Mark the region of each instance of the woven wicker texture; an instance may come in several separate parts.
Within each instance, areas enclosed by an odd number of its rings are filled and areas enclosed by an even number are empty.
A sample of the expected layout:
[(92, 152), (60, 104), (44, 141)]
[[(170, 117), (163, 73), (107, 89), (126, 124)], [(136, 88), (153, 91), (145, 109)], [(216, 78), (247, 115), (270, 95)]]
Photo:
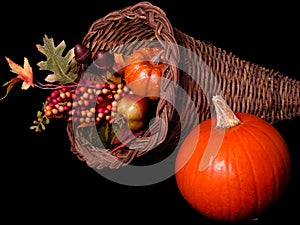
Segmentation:
[[(69, 124), (67, 128), (72, 145), (71, 150), (82, 160), (86, 161), (89, 166), (99, 169), (107, 167), (116, 169), (133, 162), (146, 153), (147, 158), (163, 159), (167, 155), (180, 143), (179, 137), (185, 137), (191, 129), (200, 122), (212, 116), (210, 100), (214, 94), (222, 94), (232, 109), (237, 112), (245, 112), (257, 115), (271, 123), (292, 118), (300, 115), (300, 81), (293, 79), (278, 72), (241, 59), (236, 56), (205, 41), (197, 40), (172, 26), (164, 11), (158, 7), (148, 2), (140, 2), (138, 4), (114, 11), (99, 19), (94, 22), (83, 39), (82, 44), (94, 51), (101, 50), (112, 50), (116, 52), (125, 52), (129, 54), (139, 47), (138, 42), (156, 40), (164, 49), (164, 58), (171, 62), (163, 75), (165, 80), (162, 85), (162, 96), (167, 96), (159, 101), (156, 113), (156, 118), (144, 135), (130, 142), (129, 148), (121, 148), (113, 152), (108, 149), (96, 148), (83, 137), (80, 130), (75, 129)], [(179, 85), (188, 95), (177, 92), (175, 88), (169, 88), (171, 83)], [(180, 111), (174, 110), (174, 103), (182, 106)], [(197, 113), (190, 112), (194, 106)], [(180, 51), (179, 46), (189, 51)], [(196, 63), (200, 58), (202, 63)]]

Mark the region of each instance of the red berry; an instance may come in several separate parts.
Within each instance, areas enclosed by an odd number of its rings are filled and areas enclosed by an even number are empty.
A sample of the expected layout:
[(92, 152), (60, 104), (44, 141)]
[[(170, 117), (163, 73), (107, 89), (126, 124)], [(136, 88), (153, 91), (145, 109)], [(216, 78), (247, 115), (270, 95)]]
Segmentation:
[(61, 91), (64, 93), (68, 91), (67, 87), (62, 87)]
[(57, 102), (61, 102), (62, 100), (62, 99), (59, 95), (56, 99)]
[(111, 90), (115, 90), (117, 86), (116, 83), (111, 83), (109, 86), (109, 87)]

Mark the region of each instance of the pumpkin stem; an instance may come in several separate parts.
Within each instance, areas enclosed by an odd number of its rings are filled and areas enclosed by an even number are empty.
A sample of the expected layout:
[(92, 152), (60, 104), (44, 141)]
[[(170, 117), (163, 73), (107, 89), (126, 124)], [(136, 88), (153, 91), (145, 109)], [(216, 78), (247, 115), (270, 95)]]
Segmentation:
[(159, 53), (152, 58), (152, 62), (155, 64), (159, 64), (160, 62), (160, 60), (159, 60), (164, 50), (162, 49)]
[(221, 95), (215, 95), (217, 96), (213, 96), (212, 100), (215, 107), (217, 119), (217, 123), (216, 127), (225, 129), (233, 127), (239, 124), (241, 124), (241, 122), (226, 102), (222, 97)]

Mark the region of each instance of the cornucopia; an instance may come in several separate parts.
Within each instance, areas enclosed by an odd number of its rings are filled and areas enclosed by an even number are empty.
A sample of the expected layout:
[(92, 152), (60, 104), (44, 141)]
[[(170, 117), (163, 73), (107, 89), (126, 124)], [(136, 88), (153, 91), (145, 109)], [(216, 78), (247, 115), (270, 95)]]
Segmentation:
[[(300, 81), (283, 74), (271, 68), (266, 68), (238, 57), (205, 41), (197, 40), (174, 27), (162, 9), (144, 0), (136, 4), (109, 13), (93, 22), (82, 40), (61, 59), (64, 63), (67, 77), (52, 74), (47, 77), (48, 85), (37, 83), (29, 76), (32, 72), (27, 60), (24, 61), (24, 68), (20, 69), (11, 59), (7, 59), (13, 71), (19, 75), (16, 79), (6, 83), (9, 91), (15, 82), (22, 80), (24, 89), (34, 86), (53, 90), (45, 102), (43, 108), (38, 114), (38, 119), (32, 129), (43, 129), (50, 119), (64, 119), (68, 121), (66, 129), (71, 145), (71, 151), (93, 168), (98, 169), (108, 168), (115, 169), (129, 165), (147, 165), (166, 160), (173, 160), (168, 158), (182, 142), (192, 128), (213, 115), (211, 98), (215, 95), (222, 95), (233, 111), (250, 113), (259, 116), (272, 124), (300, 116)], [(48, 55), (52, 47), (60, 57), (65, 47), (64, 43), (53, 47), (53, 40), (45, 36), (43, 45), (37, 45), (39, 51)], [(41, 70), (52, 69), (49, 57), (48, 61), (38, 64)]]

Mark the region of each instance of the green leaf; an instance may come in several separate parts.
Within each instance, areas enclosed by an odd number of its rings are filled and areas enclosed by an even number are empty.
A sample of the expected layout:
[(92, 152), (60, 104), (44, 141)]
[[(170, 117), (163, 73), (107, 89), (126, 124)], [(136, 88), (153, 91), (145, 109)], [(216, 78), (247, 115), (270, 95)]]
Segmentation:
[(106, 72), (103, 77), (103, 81), (104, 80), (109, 83), (113, 82), (117, 83), (121, 83), (122, 81), (122, 80), (121, 76), (115, 76), (117, 75), (110, 73), (112, 72), (107, 71)]
[(105, 122), (103, 125), (102, 123), (100, 127), (99, 125), (97, 130), (101, 141), (105, 147), (109, 149), (112, 146), (110, 145), (112, 140), (115, 135), (114, 130), (111, 123)]
[(74, 48), (71, 49), (63, 56), (66, 46), (65, 42), (61, 41), (59, 45), (55, 46), (53, 38), (48, 38), (46, 34), (43, 39), (44, 44), (42, 45), (37, 44), (36, 46), (39, 52), (43, 53), (47, 57), (47, 61), (41, 61), (37, 64), (40, 70), (46, 70), (51, 71), (54, 73), (49, 75), (49, 79), (47, 76), (46, 81), (53, 82), (58, 81), (62, 84), (72, 82), (76, 79), (78, 75), (74, 73), (76, 65), (76, 62), (73, 60), (74, 56)]

